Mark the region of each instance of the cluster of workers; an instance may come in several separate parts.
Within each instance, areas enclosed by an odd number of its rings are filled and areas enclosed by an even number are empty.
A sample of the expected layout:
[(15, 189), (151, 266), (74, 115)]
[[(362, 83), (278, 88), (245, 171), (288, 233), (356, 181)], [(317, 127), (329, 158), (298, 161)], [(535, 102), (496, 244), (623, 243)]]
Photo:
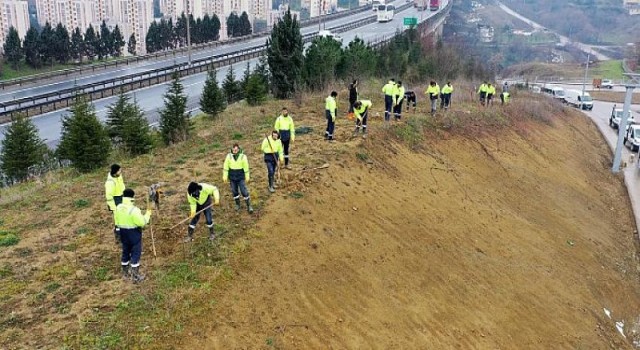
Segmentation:
[[(478, 93), (480, 102), (482, 106), (489, 106), (493, 104), (493, 98), (496, 93), (496, 86), (492, 84), (485, 81), (479, 86)], [(502, 90), (500, 94), (501, 104), (503, 105), (509, 102), (510, 98), (510, 95), (508, 91), (509, 87), (507, 82), (505, 81), (503, 85)]]
[[(135, 192), (125, 186), (121, 166), (117, 164), (112, 164), (105, 183), (105, 195), (108, 208), (114, 215), (114, 232), (116, 240), (122, 247), (121, 265), (123, 277), (137, 283), (144, 280), (144, 276), (139, 270), (142, 247), (142, 229), (150, 222), (152, 210), (148, 203), (144, 214), (134, 203)], [(295, 140), (295, 125), (286, 107), (276, 119), (273, 132), (265, 137), (261, 144), (268, 175), (268, 192), (274, 193), (277, 186), (275, 177), (282, 165), (289, 169), (289, 152)], [(212, 184), (191, 182), (186, 187), (187, 202), (190, 206), (190, 218), (184, 242), (191, 242), (194, 238), (194, 233), (201, 214), (204, 215), (211, 242), (216, 239), (212, 206), (220, 204), (220, 193), (218, 188)], [(254, 213), (246, 183), (250, 181), (249, 161), (241, 148), (236, 142), (224, 159), (222, 178), (224, 183), (230, 183), (230, 187), (235, 203), (235, 210), (241, 210), (243, 198), (248, 213)], [(382, 87), (385, 104), (385, 122), (390, 122), (392, 114), (396, 121), (401, 120), (404, 100), (407, 100), (407, 112), (411, 106), (416, 110), (416, 94), (412, 91), (405, 91), (402, 82), (392, 79)], [(355, 119), (354, 138), (361, 132), (364, 139), (367, 133), (367, 119), (373, 103), (369, 100), (360, 99), (358, 95), (358, 81), (354, 80), (349, 86), (349, 112)], [(441, 90), (436, 81), (431, 81), (425, 92), (430, 101), (432, 115), (436, 112), (438, 99), (440, 99), (440, 108), (449, 109), (454, 88), (449, 81)], [(334, 140), (335, 124), (337, 113), (337, 91), (332, 91), (325, 101), (327, 124), (325, 139), (331, 142)], [(484, 82), (478, 91), (481, 103), (490, 105), (496, 88)], [(506, 81), (500, 96), (504, 104), (510, 98)]]

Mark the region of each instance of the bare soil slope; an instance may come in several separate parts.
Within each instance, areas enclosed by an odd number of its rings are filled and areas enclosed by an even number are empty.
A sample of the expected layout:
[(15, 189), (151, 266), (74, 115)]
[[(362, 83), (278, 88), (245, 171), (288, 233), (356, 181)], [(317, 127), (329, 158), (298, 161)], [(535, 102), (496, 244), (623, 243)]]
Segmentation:
[[(451, 349), (587, 349), (632, 348), (615, 329), (614, 321), (625, 321), (627, 333), (639, 314), (640, 304), (632, 222), (622, 182), (607, 171), (610, 155), (593, 125), (585, 118), (571, 114), (548, 125), (529, 122), (488, 135), (445, 137), (437, 142), (426, 142), (417, 150), (410, 150), (398, 143), (384, 139), (390, 135), (380, 132), (363, 142), (332, 145), (331, 166), (308, 191), (293, 197), (282, 194), (271, 202), (257, 225), (260, 238), (251, 252), (233, 262), (235, 274), (232, 283), (217, 295), (215, 312), (189, 329), (192, 336), (178, 347), (217, 349), (272, 347), (282, 349), (319, 348)], [(602, 308), (611, 309), (613, 320), (606, 317)]]

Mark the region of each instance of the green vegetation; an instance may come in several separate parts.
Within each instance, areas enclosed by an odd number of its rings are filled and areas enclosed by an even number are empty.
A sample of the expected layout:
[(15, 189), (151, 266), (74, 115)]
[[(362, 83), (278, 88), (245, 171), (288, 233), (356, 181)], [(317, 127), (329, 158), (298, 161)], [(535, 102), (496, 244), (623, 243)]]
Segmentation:
[(30, 119), (20, 115), (8, 126), (5, 132), (5, 137), (2, 141), (2, 149), (0, 152), (0, 168), (10, 182), (17, 182), (24, 181), (29, 176), (29, 172), (31, 168), (42, 164), (47, 153), (47, 147), (39, 136), (37, 129)]
[(9, 231), (0, 231), (0, 247), (5, 247), (12, 246), (18, 244), (20, 240), (18, 236), (14, 233)]
[(591, 72), (590, 71), (589, 75), (595, 77), (600, 78), (620, 80), (624, 78), (622, 64), (622, 60), (610, 60), (608, 61), (602, 61), (597, 64), (597, 66), (588, 68)]

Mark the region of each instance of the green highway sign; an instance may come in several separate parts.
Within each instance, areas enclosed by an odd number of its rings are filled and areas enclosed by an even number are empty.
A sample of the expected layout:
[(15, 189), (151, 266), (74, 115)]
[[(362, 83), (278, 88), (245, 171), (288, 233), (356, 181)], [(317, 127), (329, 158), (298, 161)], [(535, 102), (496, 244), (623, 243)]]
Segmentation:
[(404, 25), (407, 26), (413, 26), (417, 25), (417, 18), (413, 17), (412, 18), (408, 17), (405, 17), (404, 20)]

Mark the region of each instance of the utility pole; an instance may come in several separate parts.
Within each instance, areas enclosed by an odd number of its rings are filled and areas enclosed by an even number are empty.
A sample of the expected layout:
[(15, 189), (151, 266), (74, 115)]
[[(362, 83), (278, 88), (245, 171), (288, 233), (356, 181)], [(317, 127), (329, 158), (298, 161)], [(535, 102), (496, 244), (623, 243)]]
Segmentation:
[[(621, 157), (622, 148), (624, 147), (624, 138), (626, 131), (627, 122), (630, 111), (630, 107), (632, 98), (633, 90), (638, 87), (640, 87), (640, 85), (636, 84), (629, 83), (625, 85), (626, 93), (624, 102), (623, 113), (621, 120), (618, 127), (618, 138), (615, 151), (614, 156), (612, 171), (613, 173), (617, 173), (620, 171)], [(640, 78), (640, 74), (632, 73), (626, 73), (625, 75), (629, 76), (632, 80), (636, 80)]]
[(582, 111), (583, 106), (583, 102), (582, 100), (584, 99), (585, 89), (588, 71), (590, 58), (590, 53), (589, 55), (588, 53), (587, 58), (585, 73), (582, 86), (582, 91), (580, 99), (580, 108)]
[(190, 26), (189, 5), (189, 0), (185, 0), (184, 2), (185, 6), (186, 18), (187, 38), (188, 56), (188, 65), (190, 68), (192, 59), (191, 56), (191, 45), (190, 30)]

